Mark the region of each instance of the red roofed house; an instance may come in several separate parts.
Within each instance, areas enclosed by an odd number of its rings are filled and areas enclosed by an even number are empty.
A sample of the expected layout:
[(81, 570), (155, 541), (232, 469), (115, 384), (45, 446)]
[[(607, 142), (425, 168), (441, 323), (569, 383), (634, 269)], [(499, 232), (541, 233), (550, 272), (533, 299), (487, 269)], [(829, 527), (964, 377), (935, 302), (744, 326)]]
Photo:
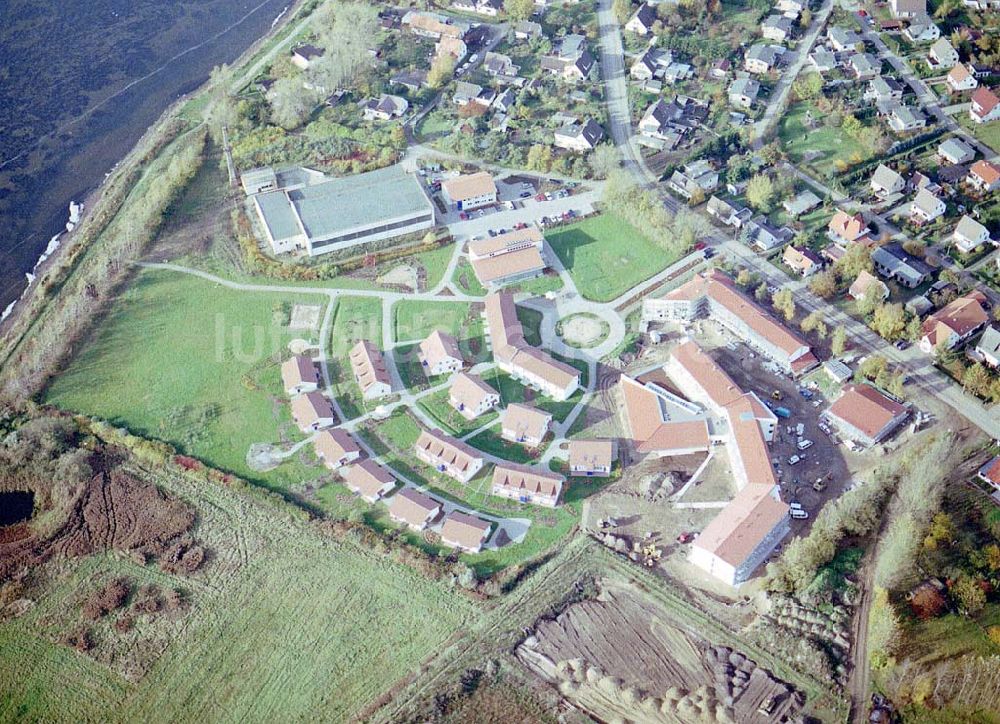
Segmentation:
[(546, 471), (536, 470), (528, 466), (511, 463), (505, 463), (494, 466), (491, 491), (493, 495), (517, 500), (523, 503), (554, 507), (558, 504), (565, 478), (560, 475)]
[(973, 93), (971, 97), (970, 118), (977, 123), (983, 123), (995, 120), (1000, 119), (1000, 98), (991, 90), (985, 87), (979, 87)]
[(606, 477), (611, 474), (614, 456), (614, 441), (607, 439), (583, 440), (569, 440), (569, 464), (570, 474), (576, 476), (595, 476)]
[(463, 442), (437, 431), (424, 429), (420, 434), (414, 446), (415, 453), (418, 459), (437, 470), (465, 484), (483, 467), (484, 460), (481, 453)]
[(478, 553), (490, 535), (491, 527), (490, 523), (474, 516), (458, 511), (452, 511), (445, 516), (440, 534), (442, 544), (470, 553)]
[(623, 374), (619, 383), (622, 394), (625, 425), (633, 449), (640, 455), (650, 454), (656, 457), (678, 456), (708, 451), (711, 443), (707, 422), (701, 408), (675, 395), (657, 384), (650, 382), (644, 384)]
[(951, 349), (978, 333), (989, 322), (989, 315), (982, 305), (987, 300), (980, 291), (974, 291), (952, 301), (942, 309), (926, 318), (922, 326), (923, 335), (919, 344), (921, 350), (927, 354), (932, 354), (943, 344), (947, 349)]
[(792, 245), (790, 245), (785, 248), (782, 261), (794, 271), (805, 277), (817, 272), (822, 268), (822, 261), (818, 255), (809, 248), (805, 248), (799, 249)]
[(849, 296), (855, 300), (859, 300), (863, 299), (870, 288), (874, 286), (878, 289), (879, 298), (884, 302), (890, 295), (890, 291), (887, 285), (869, 272), (865, 270), (861, 270), (855, 280), (850, 286), (848, 290)]
[(870, 230), (861, 213), (851, 214), (838, 210), (828, 224), (828, 235), (832, 241), (846, 244), (853, 243), (868, 243)]
[(789, 532), (789, 506), (781, 501), (777, 485), (751, 484), (739, 491), (730, 504), (703, 529), (692, 545), (689, 558), (692, 563), (729, 585), (736, 586), (747, 580), (754, 571)]
[(646, 322), (666, 321), (687, 324), (703, 316), (708, 316), (722, 324), (752, 347), (775, 362), (788, 373), (798, 376), (817, 366), (819, 362), (806, 342), (740, 291), (730, 277), (718, 269), (703, 272), (662, 298), (648, 298), (643, 300), (642, 319)]
[(543, 255), (544, 245), (544, 237), (536, 227), (527, 227), (479, 240), (471, 241), (468, 246), (469, 259), (478, 280), (487, 288), (494, 289), (513, 282), (535, 277), (542, 273), (548, 267)]
[(823, 415), (847, 438), (866, 446), (872, 446), (884, 440), (904, 422), (909, 414), (909, 408), (887, 397), (868, 384), (852, 384), (844, 387), (841, 395)]
[(372, 459), (365, 459), (341, 468), (340, 474), (348, 488), (370, 503), (374, 503), (390, 493), (397, 482), (391, 473)]
[(464, 361), (455, 336), (436, 330), (419, 344), (418, 358), (426, 376), (431, 377), (457, 372), (463, 368)]
[(342, 429), (337, 428), (332, 430), (321, 430), (313, 442), (316, 454), (328, 468), (335, 469), (357, 460), (361, 454), (360, 447), (349, 433)]
[(295, 355), (281, 364), (281, 373), (284, 387), (286, 392), (290, 397), (307, 392), (318, 390), (319, 379), (318, 374), (312, 359), (304, 355)]
[(967, 177), (967, 181), (978, 190), (982, 192), (994, 191), (1000, 188), (1000, 166), (986, 160), (978, 160), (971, 167)]
[(391, 519), (396, 522), (404, 523), (413, 530), (419, 531), (423, 530), (440, 514), (442, 507), (438, 501), (412, 488), (404, 488), (392, 497), (389, 504), (389, 514)]
[(978, 470), (978, 477), (982, 480), (992, 485), (994, 489), (994, 497), (1000, 492), (1000, 456), (996, 456)]
[(334, 424), (334, 412), (330, 401), (317, 391), (312, 391), (294, 398), (291, 402), (291, 411), (293, 420), (303, 432), (313, 432)]
[(978, 85), (978, 81), (966, 64), (960, 63), (953, 67), (947, 76), (946, 81), (951, 92), (958, 92), (975, 89)]

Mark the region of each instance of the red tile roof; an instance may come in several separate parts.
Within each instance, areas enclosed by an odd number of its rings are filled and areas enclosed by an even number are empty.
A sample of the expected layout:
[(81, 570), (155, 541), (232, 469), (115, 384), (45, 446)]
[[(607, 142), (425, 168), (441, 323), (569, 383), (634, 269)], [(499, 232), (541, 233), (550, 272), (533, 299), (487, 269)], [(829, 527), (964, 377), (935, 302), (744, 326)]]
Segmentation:
[(789, 506), (774, 497), (775, 485), (750, 484), (738, 493), (730, 503), (705, 527), (696, 540), (694, 545), (713, 554), (734, 567), (742, 564), (760, 543), (788, 514)]
[(976, 328), (988, 322), (988, 316), (981, 303), (986, 300), (981, 292), (975, 291), (969, 294), (957, 298), (937, 312), (931, 315), (923, 321), (922, 330), (924, 336), (928, 337), (931, 346), (935, 347), (940, 341), (948, 338), (951, 331), (962, 338)]
[(904, 406), (886, 397), (869, 385), (864, 384), (845, 386), (840, 397), (833, 403), (828, 412), (831, 416), (837, 417), (872, 439), (895, 418), (907, 410)]

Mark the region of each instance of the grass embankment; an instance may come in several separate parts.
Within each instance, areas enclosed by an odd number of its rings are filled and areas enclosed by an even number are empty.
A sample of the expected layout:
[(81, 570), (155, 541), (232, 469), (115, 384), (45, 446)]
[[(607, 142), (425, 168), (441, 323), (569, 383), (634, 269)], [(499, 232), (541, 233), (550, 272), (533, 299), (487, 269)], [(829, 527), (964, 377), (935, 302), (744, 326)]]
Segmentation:
[(606, 302), (616, 298), (634, 286), (661, 271), (678, 259), (616, 214), (605, 213), (557, 229), (546, 234), (546, 238), (575, 283), (580, 294), (588, 300)]

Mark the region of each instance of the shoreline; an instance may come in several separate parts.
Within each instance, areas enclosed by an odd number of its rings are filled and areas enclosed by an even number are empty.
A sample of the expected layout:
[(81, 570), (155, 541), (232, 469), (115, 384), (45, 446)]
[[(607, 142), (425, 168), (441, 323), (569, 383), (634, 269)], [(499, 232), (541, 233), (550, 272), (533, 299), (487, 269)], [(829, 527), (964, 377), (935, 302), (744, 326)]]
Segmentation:
[[(60, 232), (51, 238), (46, 248), (39, 256), (30, 271), (23, 273), (30, 278), (21, 294), (4, 309), (0, 318), (0, 337), (4, 337), (13, 330), (22, 319), (25, 310), (32, 307), (31, 303), (41, 287), (39, 281), (63, 259), (75, 236), (99, 209), (104, 198), (104, 187), (116, 171), (130, 162), (152, 133), (180, 111), (186, 105), (207, 91), (209, 82), (207, 78), (193, 90), (178, 97), (147, 127), (125, 155), (119, 159), (95, 186), (84, 193), (82, 200), (73, 200), (83, 206), (81, 215), (73, 230)], [(253, 56), (274, 36), (281, 32), (297, 15), (305, 0), (290, 0), (273, 20), (268, 30), (247, 46), (229, 66), (234, 71), (244, 68), (253, 60)], [(54, 242), (57, 246), (46, 256), (49, 248)], [(17, 345), (18, 340), (7, 340)]]

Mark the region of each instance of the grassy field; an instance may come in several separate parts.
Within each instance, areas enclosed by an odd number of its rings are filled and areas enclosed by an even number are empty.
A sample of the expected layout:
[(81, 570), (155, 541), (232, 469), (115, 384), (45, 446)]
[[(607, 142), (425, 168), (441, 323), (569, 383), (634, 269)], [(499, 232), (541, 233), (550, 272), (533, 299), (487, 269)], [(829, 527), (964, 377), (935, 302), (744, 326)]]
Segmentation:
[(285, 325), (289, 303), (325, 305), (323, 297), (235, 292), (187, 274), (145, 270), (112, 308), (63, 373), (57, 377), (45, 394), (45, 401), (61, 408), (102, 418), (124, 426), (141, 435), (164, 440), (212, 465), (258, 482), (282, 486), (322, 474), (321, 468), (310, 469), (293, 460), (268, 473), (256, 473), (247, 467), (245, 457), (251, 443), (280, 441), (279, 431), (293, 441), (302, 437), (291, 422), (288, 405), (283, 403), (278, 363), (290, 339), (310, 335), (306, 332), (290, 332)]
[(524, 464), (537, 462), (544, 450), (545, 444), (537, 449), (530, 449), (522, 445), (506, 441), (501, 436), (500, 428), (497, 426), (483, 431), (469, 439), (468, 443), (478, 449), (509, 461)]
[[(64, 720), (118, 722), (137, 721), (300, 720), (317, 716), (334, 721), (350, 720), (437, 650), (457, 630), (479, 619), (478, 609), (446, 583), (435, 582), (409, 568), (350, 543), (331, 541), (281, 507), (223, 487), (173, 475), (157, 478), (157, 483), (191, 503), (198, 511), (197, 537), (212, 551), (208, 564), (195, 577), (170, 576), (153, 567), (141, 567), (124, 557), (97, 556), (62, 565), (48, 593), (24, 616), (0, 622), (0, 691), (0, 721)], [(96, 660), (53, 642), (59, 627), (70, 628), (79, 617), (77, 597), (93, 589), (93, 580), (113, 574), (185, 588), (190, 609), (182, 618), (138, 616), (134, 630), (117, 636), (109, 624), (101, 622), (95, 655), (154, 656), (149, 673), (133, 684)]]
[(382, 300), (372, 297), (357, 297), (345, 296), (338, 299), (331, 334), (331, 354), (337, 357), (345, 355), (359, 340), (368, 339), (380, 348), (382, 344)]
[(619, 296), (635, 285), (661, 271), (677, 259), (624, 220), (612, 214), (604, 213), (558, 229), (546, 234), (546, 238), (570, 274), (580, 294), (590, 300), (602, 302), (609, 301)]
[(1000, 121), (995, 121), (983, 124), (975, 123), (969, 116), (968, 112), (961, 112), (956, 118), (962, 126), (980, 141), (988, 146), (995, 151), (1000, 151)]
[[(529, 403), (552, 414), (555, 422), (562, 422), (583, 397), (583, 390), (579, 390), (566, 401), (558, 401), (538, 393), (526, 387), (506, 373), (495, 368), (484, 373), (482, 379), (499, 391), (501, 396), (501, 405), (505, 406), (512, 403)], [(586, 371), (581, 376), (581, 387), (586, 385)], [(572, 364), (574, 360), (562, 360)]]
[(808, 152), (817, 152), (816, 156), (803, 164), (821, 177), (825, 175), (822, 171), (828, 171), (838, 159), (848, 163), (853, 157), (867, 158), (868, 154), (862, 146), (838, 127), (828, 127), (822, 121), (824, 115), (812, 107), (812, 114), (817, 123), (816, 128), (809, 128), (806, 124), (806, 114), (811, 107), (804, 103), (796, 103), (791, 106), (782, 118), (778, 131), (781, 142), (790, 159), (796, 163), (801, 163)]
[(487, 291), (479, 281), (475, 274), (471, 264), (467, 259), (462, 258), (457, 265), (454, 273), (452, 279), (456, 287), (464, 293), (471, 296), (485, 296)]
[(464, 302), (433, 302), (421, 300), (402, 300), (393, 305), (393, 337), (395, 342), (422, 340), (433, 331), (438, 330), (449, 333), (461, 340), (482, 337), (483, 325), (480, 315), (470, 313), (471, 304)]

